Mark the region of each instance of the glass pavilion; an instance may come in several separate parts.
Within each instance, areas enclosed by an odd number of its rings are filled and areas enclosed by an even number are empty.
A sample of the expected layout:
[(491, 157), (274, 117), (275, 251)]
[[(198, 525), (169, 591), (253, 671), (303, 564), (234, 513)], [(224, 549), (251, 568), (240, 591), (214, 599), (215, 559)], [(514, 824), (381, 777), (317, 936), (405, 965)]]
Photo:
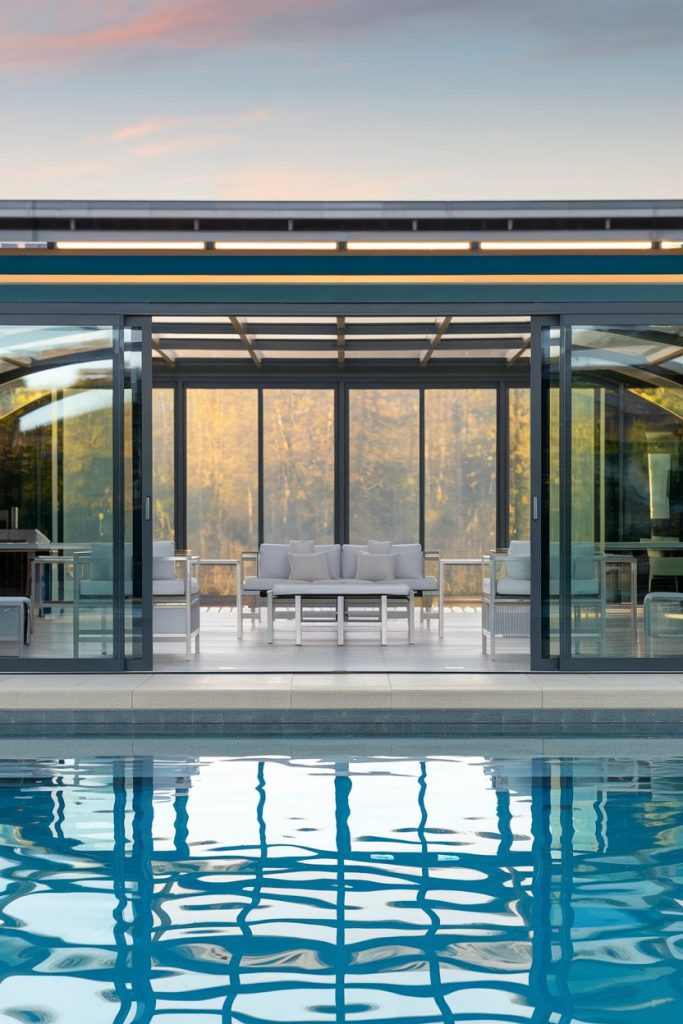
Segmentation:
[[(441, 204), (0, 203), (0, 667), (80, 669), (271, 669), (289, 656), (284, 647), (268, 652), (258, 623), (236, 637), (233, 561), (265, 542), (313, 536), (318, 543), (364, 543), (371, 537), (421, 543), (425, 551), (463, 564), (441, 565), (448, 608), (444, 638), (423, 618), (414, 651), (395, 647), (396, 665), (433, 670), (494, 668), (482, 654), (479, 627), (480, 569), (469, 563), (516, 540), (530, 541), (529, 635), (494, 667), (518, 669), (680, 669), (683, 655), (683, 242), (683, 203)], [(200, 558), (203, 650), (189, 666), (170, 644), (161, 653), (153, 642), (152, 543), (162, 538)], [(112, 579), (98, 606), (100, 630), (84, 642), (76, 636), (74, 600), (80, 558), (107, 547)], [(19, 654), (2, 619), (18, 595), (30, 601), (32, 643)], [(586, 551), (601, 561), (603, 602), (599, 613), (581, 598)], [(375, 644), (358, 643), (342, 667), (361, 670), (377, 668)], [(322, 641), (309, 668), (340, 668), (331, 643)]]

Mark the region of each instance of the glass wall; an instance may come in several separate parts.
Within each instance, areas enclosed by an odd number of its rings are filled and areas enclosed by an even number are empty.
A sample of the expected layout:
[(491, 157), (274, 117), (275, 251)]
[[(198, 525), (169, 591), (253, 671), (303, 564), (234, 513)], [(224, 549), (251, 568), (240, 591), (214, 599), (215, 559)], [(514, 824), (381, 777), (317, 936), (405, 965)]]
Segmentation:
[(509, 388), (509, 400), (509, 540), (528, 540), (530, 536), (530, 450), (531, 444), (530, 421), (530, 388)]
[(312, 539), (319, 543), (334, 543), (334, 480), (335, 458), (334, 394), (331, 389), (266, 389), (263, 393), (263, 489), (264, 541), (285, 542), (291, 540)]
[(569, 649), (573, 658), (681, 657), (683, 649), (683, 327), (652, 325), (648, 326), (585, 326), (571, 328), (571, 392), (569, 397), (571, 466), (569, 528), (571, 579), (563, 604)]
[(153, 430), (152, 434), (153, 454), (153, 518), (155, 539), (173, 540), (175, 525), (174, 475), (174, 456), (175, 452), (174, 433), (175, 393), (174, 388), (154, 388), (153, 393)]
[[(187, 544), (192, 553), (204, 558), (238, 558), (244, 550), (254, 550), (258, 543), (258, 393), (255, 389), (212, 388), (189, 388), (186, 395), (187, 423)], [(206, 566), (202, 573), (202, 596), (234, 593), (234, 584), (227, 585), (225, 568)]]
[[(479, 557), (495, 548), (496, 526), (496, 390), (490, 389), (430, 389), (425, 391), (425, 543), (427, 550), (438, 550), (443, 557)], [(481, 588), (481, 572), (477, 567), (452, 567), (445, 582), (447, 593), (465, 596), (478, 596)]]
[(413, 542), (419, 539), (419, 396), (418, 390), (352, 389), (349, 393), (349, 460), (350, 542), (364, 544), (370, 539)]
[(112, 657), (114, 631), (113, 548), (117, 510), (114, 503), (113, 332), (110, 327), (0, 325), (0, 600), (2, 604), (0, 656), (59, 659)]

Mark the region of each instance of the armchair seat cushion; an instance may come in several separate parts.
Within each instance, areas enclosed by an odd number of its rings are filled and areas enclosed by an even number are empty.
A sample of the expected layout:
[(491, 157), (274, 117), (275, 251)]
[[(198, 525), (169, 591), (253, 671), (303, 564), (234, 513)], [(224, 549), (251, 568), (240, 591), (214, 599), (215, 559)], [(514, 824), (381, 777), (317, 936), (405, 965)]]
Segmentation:
[[(157, 579), (153, 580), (153, 596), (185, 596), (185, 581), (181, 578), (175, 579)], [(195, 594), (199, 593), (199, 582), (196, 578), (191, 578), (190, 583), (190, 590), (191, 594)]]
[[(511, 597), (528, 597), (530, 594), (530, 585), (531, 581), (528, 579), (503, 578), (496, 581), (496, 594), (500, 596)], [(484, 594), (490, 594), (490, 579), (485, 578), (483, 582)]]

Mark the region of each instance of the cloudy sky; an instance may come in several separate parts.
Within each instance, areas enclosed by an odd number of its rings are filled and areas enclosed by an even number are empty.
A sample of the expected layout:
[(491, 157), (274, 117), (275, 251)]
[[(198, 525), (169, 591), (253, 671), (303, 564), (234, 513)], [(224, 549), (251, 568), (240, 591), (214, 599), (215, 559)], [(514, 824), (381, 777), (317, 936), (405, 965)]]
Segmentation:
[(0, 196), (7, 198), (222, 199), (380, 199), (659, 198), (683, 196), (683, 2), (675, 0), (281, 0), (0, 0)]

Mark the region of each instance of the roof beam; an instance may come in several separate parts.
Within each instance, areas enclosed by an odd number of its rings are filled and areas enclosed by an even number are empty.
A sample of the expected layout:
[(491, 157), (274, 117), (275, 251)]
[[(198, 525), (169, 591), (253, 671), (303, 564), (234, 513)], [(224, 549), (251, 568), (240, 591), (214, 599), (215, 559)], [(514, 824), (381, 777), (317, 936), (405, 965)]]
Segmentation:
[(257, 368), (261, 367), (262, 363), (261, 359), (254, 347), (243, 326), (237, 317), (233, 316), (229, 316), (230, 323), (244, 345), (252, 361)]
[(427, 350), (420, 360), (420, 367), (423, 368), (427, 365), (433, 354), (439, 345), (444, 335), (451, 324), (452, 314), (444, 318), (438, 328), (436, 333), (432, 339)]
[(336, 325), (337, 329), (337, 347), (338, 365), (343, 366), (345, 362), (345, 348), (346, 338), (345, 334), (346, 326), (346, 318), (343, 316), (338, 316)]
[(514, 365), (530, 347), (531, 343), (531, 335), (529, 335), (522, 346), (519, 348), (507, 362), (509, 366)]
[(169, 356), (162, 346), (157, 338), (152, 334), (152, 345), (155, 350), (159, 354), (163, 361), (172, 367), (175, 366), (175, 360)]

